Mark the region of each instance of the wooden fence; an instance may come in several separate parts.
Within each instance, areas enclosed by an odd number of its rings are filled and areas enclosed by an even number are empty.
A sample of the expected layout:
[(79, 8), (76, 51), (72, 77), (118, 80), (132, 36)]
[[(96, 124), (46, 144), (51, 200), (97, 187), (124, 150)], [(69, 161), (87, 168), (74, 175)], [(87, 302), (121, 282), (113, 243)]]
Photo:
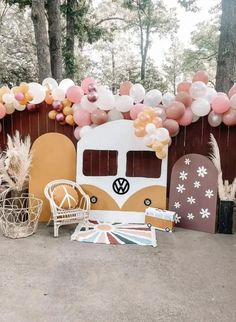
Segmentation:
[[(215, 128), (211, 128), (208, 123), (207, 117), (204, 117), (187, 127), (182, 127), (180, 132), (177, 137), (173, 138), (173, 141), (169, 150), (168, 171), (168, 184), (170, 179), (171, 170), (174, 164), (179, 158), (185, 154), (193, 153), (197, 153), (208, 156), (210, 149), (208, 142), (209, 140), (209, 134), (212, 132), (218, 143), (220, 149), (223, 175), (224, 179), (227, 179), (231, 181), (236, 177), (236, 126), (232, 127), (228, 127), (224, 125)], [(64, 134), (67, 136), (76, 144), (76, 140), (73, 135), (73, 128), (68, 125), (63, 126), (48, 118), (48, 112), (50, 111), (50, 107), (43, 103), (39, 107), (37, 111), (33, 112), (26, 111), (20, 112), (16, 111), (11, 115), (6, 116), (1, 122), (2, 124), (2, 131), (0, 134), (0, 143), (2, 150), (6, 146), (6, 134), (13, 135), (17, 129), (23, 136), (29, 134), (30, 134), (32, 142), (44, 133), (52, 132), (56, 132)]]

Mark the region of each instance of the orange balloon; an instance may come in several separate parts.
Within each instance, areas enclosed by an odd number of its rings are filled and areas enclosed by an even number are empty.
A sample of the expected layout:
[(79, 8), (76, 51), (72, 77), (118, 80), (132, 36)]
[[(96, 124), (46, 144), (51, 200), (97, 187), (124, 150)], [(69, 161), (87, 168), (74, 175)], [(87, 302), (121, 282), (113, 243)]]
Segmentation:
[(164, 145), (160, 142), (159, 141), (155, 140), (152, 145), (152, 149), (156, 152), (159, 152), (163, 149)]
[(208, 83), (209, 79), (208, 73), (206, 71), (200, 70), (201, 71), (197, 71), (194, 75), (192, 81), (192, 82), (201, 81), (205, 83), (206, 84)]
[(21, 100), (19, 103), (22, 105), (26, 105), (28, 103), (28, 99), (24, 98), (26, 99)]
[(47, 93), (45, 98), (45, 102), (49, 105), (52, 105), (53, 101), (53, 98), (51, 94)]
[(144, 127), (145, 125), (146, 124), (139, 119), (135, 119), (137, 120), (134, 120), (133, 124), (135, 128)]
[(74, 120), (73, 115), (67, 115), (65, 119), (65, 122), (71, 126), (75, 125), (75, 124)]
[(27, 92), (26, 94), (25, 92), (25, 98), (28, 102), (29, 101), (33, 100), (33, 96), (31, 95)]
[(21, 92), (20, 87), (18, 86), (14, 87), (10, 90), (15, 94)]
[(71, 107), (67, 106), (65, 107), (64, 107), (63, 111), (64, 115), (73, 115), (73, 109)]
[(166, 157), (166, 153), (163, 148), (161, 151), (155, 153), (157, 157), (157, 158), (162, 159), (164, 159)]
[(142, 113), (139, 117), (138, 115), (139, 120), (142, 122), (148, 123), (152, 120), (151, 119), (150, 115)]
[(28, 90), (29, 88), (27, 83), (23, 82), (19, 84), (21, 85), (19, 87), (21, 92), (25, 94), (27, 91), (28, 93)]
[(138, 128), (136, 128), (135, 131), (135, 135), (138, 137), (143, 137), (146, 133), (145, 129), (142, 127)]
[(57, 113), (55, 110), (51, 110), (48, 114), (49, 119), (54, 120), (55, 120)]
[(133, 84), (131, 83), (133, 82), (128, 81), (124, 81), (126, 82), (121, 83), (120, 88), (120, 95), (129, 95), (130, 90)]
[(154, 118), (153, 118), (152, 122), (157, 128), (162, 127), (162, 119), (160, 117), (156, 117)]
[(234, 84), (231, 88), (228, 93), (229, 98), (231, 98), (235, 93), (236, 95), (236, 84)]
[(186, 92), (179, 92), (176, 96), (175, 100), (184, 104), (186, 106), (184, 107), (188, 107), (191, 106), (192, 102), (192, 99), (190, 95)]
[(191, 84), (191, 82), (184, 81), (184, 82), (179, 83), (177, 87), (177, 93), (182, 92), (187, 92), (188, 94)]
[(71, 107), (72, 103), (69, 99), (64, 99), (62, 103), (64, 107), (69, 106), (67, 107)]

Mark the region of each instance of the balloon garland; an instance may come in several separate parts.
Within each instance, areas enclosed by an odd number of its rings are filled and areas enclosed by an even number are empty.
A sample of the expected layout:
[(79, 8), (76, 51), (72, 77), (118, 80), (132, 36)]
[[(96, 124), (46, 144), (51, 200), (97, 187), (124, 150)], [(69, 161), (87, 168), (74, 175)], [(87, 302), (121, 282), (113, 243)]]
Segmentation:
[(163, 159), (166, 155), (167, 149), (172, 137), (176, 136), (179, 132), (180, 126), (188, 126), (202, 117), (208, 115), (208, 121), (211, 127), (215, 127), (223, 123), (228, 126), (236, 126), (236, 84), (233, 85), (228, 94), (217, 91), (213, 88), (208, 86), (208, 74), (204, 71), (199, 71), (193, 75), (192, 82), (183, 81), (177, 85), (177, 95), (168, 92), (163, 95), (159, 90), (155, 89), (146, 92), (142, 84), (133, 84), (129, 81), (123, 82), (120, 86), (119, 94), (115, 95), (106, 86), (98, 85), (94, 78), (86, 77), (78, 87), (71, 79), (64, 79), (59, 84), (52, 78), (47, 78), (40, 84), (34, 82), (28, 83), (23, 82), (18, 86), (11, 88), (4, 86), (0, 88), (0, 120), (8, 114), (12, 114), (15, 110), (22, 111), (26, 109), (31, 112), (37, 110), (40, 103), (45, 102), (53, 108), (48, 114), (49, 119), (55, 120), (61, 124), (67, 124), (74, 127), (74, 136), (78, 140), (94, 127), (103, 123), (124, 118), (134, 120), (134, 131), (136, 136), (142, 137), (145, 144), (154, 150), (158, 158)]

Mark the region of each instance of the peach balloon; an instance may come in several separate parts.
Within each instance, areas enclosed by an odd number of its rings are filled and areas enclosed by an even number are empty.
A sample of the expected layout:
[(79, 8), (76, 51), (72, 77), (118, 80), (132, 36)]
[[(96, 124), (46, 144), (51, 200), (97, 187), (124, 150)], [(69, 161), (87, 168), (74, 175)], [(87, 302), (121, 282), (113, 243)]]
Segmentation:
[(184, 113), (182, 117), (176, 121), (180, 124), (179, 125), (183, 126), (187, 126), (191, 124), (193, 119), (193, 113), (191, 109), (192, 108), (187, 108)]
[(186, 92), (179, 92), (176, 96), (175, 100), (184, 104), (186, 108), (187, 107), (190, 106), (192, 103), (192, 99), (190, 95)]
[(135, 135), (138, 137), (142, 137), (146, 134), (145, 129), (146, 128), (141, 127), (140, 128), (136, 128), (135, 131)]
[(137, 104), (132, 107), (130, 111), (130, 115), (131, 119), (135, 120), (138, 116), (139, 113), (142, 112), (145, 106), (146, 105), (139, 103), (141, 104)]
[(184, 81), (184, 82), (179, 83), (177, 87), (177, 93), (182, 92), (186, 92), (188, 93), (191, 86), (191, 82)]
[(236, 111), (235, 109), (231, 109), (229, 110), (225, 113), (223, 115), (223, 123), (228, 126), (231, 126), (236, 125)]
[(71, 86), (67, 91), (66, 96), (67, 94), (67, 100), (68, 98), (71, 102), (76, 103), (80, 103), (81, 99), (84, 94), (84, 93), (83, 89), (79, 86)]
[(103, 110), (97, 109), (93, 111), (92, 110), (91, 116), (91, 120), (94, 124), (99, 125), (107, 122), (108, 118), (108, 116), (106, 112)]
[(172, 136), (176, 135), (177, 132), (178, 134), (179, 129), (179, 125), (177, 121), (172, 119), (166, 119), (163, 123), (163, 127), (167, 129), (169, 132), (170, 136)]
[(181, 118), (185, 111), (185, 107), (183, 103), (175, 101), (172, 104), (166, 108), (166, 114), (167, 118), (174, 119), (176, 120), (177, 119)]
[(57, 112), (55, 110), (51, 110), (48, 114), (49, 119), (54, 120), (56, 119)]
[(229, 98), (231, 98), (235, 93), (236, 95), (236, 84), (234, 84), (231, 88), (228, 93)]
[(206, 71), (200, 70), (201, 71), (197, 71), (193, 77), (192, 82), (201, 81), (205, 83), (206, 84), (208, 83), (209, 79), (208, 73)]
[(212, 110), (216, 113), (220, 114), (224, 113), (229, 110), (230, 106), (230, 102), (229, 98), (223, 95), (218, 95), (212, 100), (211, 107), (212, 105)]
[(133, 82), (128, 81), (124, 81), (126, 82), (121, 83), (120, 88), (120, 95), (129, 95), (130, 90), (133, 84), (131, 83)]

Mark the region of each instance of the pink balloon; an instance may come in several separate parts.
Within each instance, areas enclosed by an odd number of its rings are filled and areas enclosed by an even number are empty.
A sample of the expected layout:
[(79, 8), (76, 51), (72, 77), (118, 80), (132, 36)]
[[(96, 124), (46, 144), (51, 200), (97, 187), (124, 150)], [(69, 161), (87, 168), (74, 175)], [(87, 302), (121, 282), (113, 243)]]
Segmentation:
[(81, 108), (82, 109), (79, 109), (75, 111), (73, 116), (74, 118), (75, 123), (79, 126), (82, 127), (88, 125), (92, 124), (91, 123), (91, 117), (89, 112)]
[(166, 114), (167, 118), (174, 119), (174, 120), (178, 119), (182, 117), (185, 111), (185, 106), (184, 104), (180, 102), (175, 101), (171, 103), (171, 105), (166, 108)]
[(209, 79), (208, 73), (205, 71), (199, 70), (201, 71), (197, 71), (193, 77), (192, 82), (201, 81), (205, 83), (206, 84), (208, 83)]
[(138, 103), (140, 104), (136, 104), (131, 108), (130, 112), (130, 116), (132, 120), (135, 120), (140, 112), (142, 112), (145, 106), (144, 104)]
[(80, 138), (80, 134), (81, 126), (80, 128), (79, 126), (75, 128), (74, 131), (74, 136), (78, 141)]
[(0, 102), (0, 119), (2, 119), (6, 114), (6, 107), (2, 104)]
[(177, 135), (179, 131), (179, 125), (176, 120), (170, 119), (166, 119), (163, 123), (163, 127), (167, 129), (169, 132), (170, 136), (172, 136), (172, 137)]
[(107, 122), (108, 118), (108, 116), (106, 112), (103, 110), (97, 109), (93, 111), (92, 111), (91, 115), (91, 119), (94, 124), (99, 125), (104, 123)]
[(84, 93), (83, 89), (79, 86), (71, 86), (67, 91), (66, 96), (67, 94), (67, 97), (71, 102), (76, 103), (80, 103), (81, 99), (84, 94)]
[(228, 93), (229, 98), (231, 98), (235, 93), (236, 95), (236, 84), (234, 84), (231, 88)]
[(230, 106), (230, 102), (229, 98), (223, 95), (218, 95), (213, 99), (211, 104), (212, 106), (212, 110), (216, 113), (221, 114), (229, 110)]
[(186, 109), (182, 117), (176, 121), (180, 124), (179, 125), (183, 126), (187, 126), (191, 124), (193, 119), (193, 113), (191, 109), (192, 108), (186, 108)]
[(81, 82), (81, 86), (85, 94), (87, 94), (89, 92), (88, 89), (89, 85), (92, 84), (96, 84), (96, 80), (92, 77), (88, 77), (86, 78)]
[(177, 93), (182, 92), (186, 92), (188, 93), (191, 86), (191, 83), (186, 81), (179, 83), (177, 87)]
[(25, 98), (23, 93), (19, 92), (15, 94), (15, 99), (18, 101), (20, 101), (24, 99)]
[(231, 109), (229, 110), (225, 113), (223, 115), (223, 123), (228, 126), (231, 126), (236, 125), (236, 111), (235, 109)]

